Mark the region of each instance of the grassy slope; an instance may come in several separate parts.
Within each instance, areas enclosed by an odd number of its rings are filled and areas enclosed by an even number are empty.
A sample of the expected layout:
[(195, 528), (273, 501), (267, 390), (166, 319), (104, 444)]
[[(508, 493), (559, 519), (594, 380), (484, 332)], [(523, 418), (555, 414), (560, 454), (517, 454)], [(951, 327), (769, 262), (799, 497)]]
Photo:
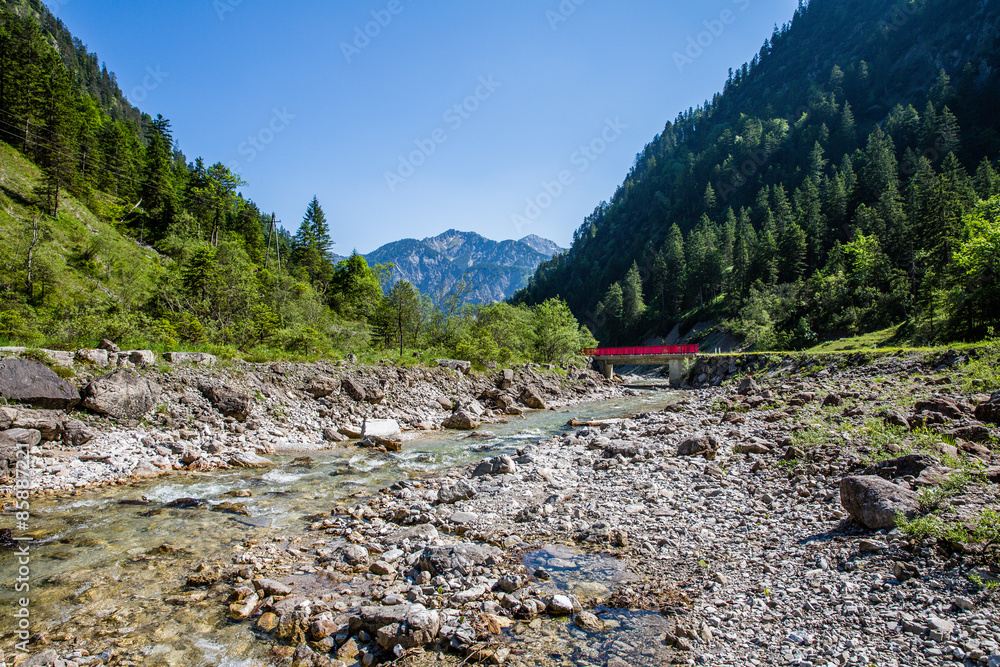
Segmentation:
[[(26, 299), (24, 284), (27, 251), (31, 237), (31, 222), (36, 213), (34, 190), (41, 176), (40, 170), (9, 145), (0, 141), (0, 239), (0, 281), (5, 298), (0, 311), (16, 310), (29, 326), (16, 340), (26, 343), (25, 336), (50, 345), (71, 345), (82, 341), (73, 340), (74, 335), (97, 335), (101, 321), (112, 321), (116, 313), (133, 311), (151, 295), (155, 279), (162, 271), (162, 263), (167, 260), (152, 250), (144, 248), (117, 232), (112, 225), (95, 216), (84, 204), (68, 195), (62, 197), (58, 218), (41, 216), (42, 241), (35, 254), (36, 280), (33, 300)], [(67, 326), (67, 317), (83, 317), (84, 323), (77, 327)]]

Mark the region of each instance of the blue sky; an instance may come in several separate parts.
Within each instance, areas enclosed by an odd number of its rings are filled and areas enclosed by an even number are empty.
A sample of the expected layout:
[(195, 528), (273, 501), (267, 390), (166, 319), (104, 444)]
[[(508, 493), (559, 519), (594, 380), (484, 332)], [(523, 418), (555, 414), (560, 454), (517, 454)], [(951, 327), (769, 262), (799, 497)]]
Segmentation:
[(438, 1), (420, 0), (305, 0), (283, 4), (246, 0), (174, 0), (168, 3), (115, 0), (50, 0), (50, 8), (117, 76), (121, 88), (142, 111), (171, 119), (178, 144), (192, 162), (197, 156), (234, 167), (248, 183), (242, 192), (294, 233), (314, 193), (327, 214), (336, 253), (367, 252), (395, 239), (435, 235), (452, 227), (500, 240), (536, 233), (567, 246), (580, 222), (623, 181), (638, 152), (682, 110), (700, 104), (721, 89), (729, 70), (752, 58), (774, 27), (790, 20), (798, 0), (705, 0), (701, 2), (577, 0)]

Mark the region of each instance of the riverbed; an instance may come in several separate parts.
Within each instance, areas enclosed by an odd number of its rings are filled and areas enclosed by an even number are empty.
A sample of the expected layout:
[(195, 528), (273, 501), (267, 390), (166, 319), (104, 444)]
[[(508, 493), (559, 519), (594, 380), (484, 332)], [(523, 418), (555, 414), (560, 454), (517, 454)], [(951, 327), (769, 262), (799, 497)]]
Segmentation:
[[(3, 609), (3, 648), (9, 661), (15, 654), (14, 620), (9, 612), (28, 594), (33, 653), (52, 647), (63, 657), (78, 648), (77, 665), (101, 661), (126, 664), (266, 666), (277, 662), (245, 624), (232, 623), (225, 615), (225, 605), (210, 591), (190, 591), (184, 583), (199, 563), (216, 561), (245, 540), (288, 542), (305, 531), (306, 517), (328, 511), (332, 505), (366, 496), (398, 479), (428, 475), (481, 460), (566, 431), (568, 420), (608, 420), (661, 409), (677, 395), (659, 391), (549, 411), (536, 412), (487, 428), (494, 435), (437, 431), (406, 441), (401, 453), (387, 454), (351, 447), (308, 452), (308, 459), (291, 454), (272, 458), (278, 466), (259, 470), (233, 469), (200, 474), (182, 473), (130, 485), (80, 492), (68, 498), (32, 500), (27, 534), (31, 536), (29, 592), (14, 591), (19, 565), (8, 550), (0, 567), (4, 587), (0, 599)], [(14, 521), (9, 510), (4, 523)]]

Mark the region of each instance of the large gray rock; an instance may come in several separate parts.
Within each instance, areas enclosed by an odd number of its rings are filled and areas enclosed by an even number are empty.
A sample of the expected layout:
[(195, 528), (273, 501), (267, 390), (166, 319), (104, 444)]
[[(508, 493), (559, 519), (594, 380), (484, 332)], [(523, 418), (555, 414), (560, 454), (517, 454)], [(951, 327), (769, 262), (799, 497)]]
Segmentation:
[(718, 448), (718, 442), (714, 437), (710, 437), (693, 438), (687, 439), (680, 443), (677, 452), (678, 456), (702, 456), (708, 460), (713, 460), (717, 454)]
[(207, 384), (202, 384), (199, 388), (204, 397), (212, 404), (214, 408), (227, 417), (231, 417), (241, 422), (245, 421), (253, 410), (254, 402), (250, 396), (227, 387)]
[(519, 396), (519, 402), (532, 409), (543, 410), (548, 408), (539, 391), (533, 387), (526, 387)]
[(483, 461), (477, 466), (473, 472), (473, 477), (479, 477), (489, 475), (512, 474), (516, 473), (518, 469), (517, 465), (511, 457), (507, 455), (502, 455)]
[(237, 452), (229, 460), (230, 465), (242, 468), (262, 468), (277, 465), (270, 460), (260, 456), (253, 452)]
[(303, 388), (305, 392), (317, 399), (329, 396), (338, 392), (341, 387), (341, 380), (327, 376), (316, 376), (306, 380), (305, 384)]
[(742, 396), (755, 396), (760, 394), (761, 388), (752, 376), (747, 376), (740, 382), (737, 393)]
[(82, 363), (92, 365), (101, 368), (105, 368), (110, 364), (108, 351), (103, 349), (81, 349), (76, 352), (75, 356), (75, 360)]
[(80, 393), (72, 383), (61, 378), (49, 368), (37, 362), (24, 359), (5, 359), (0, 362), (0, 396), (10, 401), (15, 401), (40, 408), (62, 410), (70, 409), (80, 404)]
[(352, 378), (344, 378), (342, 381), (342, 387), (344, 391), (349, 397), (358, 402), (363, 402), (367, 400), (367, 388), (360, 382)]
[(438, 359), (437, 362), (440, 367), (457, 371), (465, 375), (471, 374), (472, 364), (468, 361), (445, 359)]
[(21, 454), (22, 448), (29, 448), (40, 441), (40, 434), (36, 431), (26, 431), (21, 429), (6, 431), (0, 431), (0, 484), (10, 484), (15, 477), (16, 466)]
[(41, 433), (41, 439), (48, 442), (63, 439), (67, 420), (67, 416), (64, 412), (57, 410), (41, 410), (21, 409), (12, 412), (12, 419), (8, 425), (8, 428), (33, 430)]
[(975, 410), (975, 417), (980, 421), (1000, 424), (1000, 391), (994, 393), (989, 400), (979, 405)]
[(425, 548), (421, 554), (418, 565), (418, 569), (428, 571), (433, 576), (440, 575), (449, 578), (456, 576), (470, 576), (475, 566), (484, 564), (491, 559), (499, 557), (501, 551), (497, 548), (492, 546), (469, 543)]
[(362, 428), (361, 438), (366, 438), (368, 437), (395, 442), (401, 441), (402, 437), (401, 429), (397, 421), (390, 419), (369, 419), (364, 422)]
[(918, 494), (877, 476), (848, 476), (841, 481), (840, 492), (842, 505), (855, 521), (873, 530), (890, 529), (895, 527), (897, 513), (908, 519), (914, 518), (919, 512)]
[(163, 358), (168, 362), (174, 364), (187, 364), (210, 367), (217, 365), (217, 356), (206, 353), (178, 352), (168, 352), (163, 354)]
[(459, 430), (475, 430), (481, 426), (481, 422), (471, 414), (465, 410), (458, 410), (442, 422), (442, 427), (446, 429)]
[(429, 610), (421, 604), (405, 604), (385, 607), (362, 607), (357, 618), (359, 626), (376, 637), (377, 642), (382, 649), (392, 652), (396, 646), (408, 649), (425, 646), (436, 640), (441, 628), (440, 616), (437, 611)]
[(503, 369), (500, 373), (497, 382), (497, 388), (501, 390), (507, 390), (512, 386), (514, 379), (514, 371), (511, 369)]
[(476, 492), (472, 485), (468, 482), (464, 480), (460, 480), (453, 484), (443, 486), (437, 491), (437, 504), (452, 504), (459, 501), (471, 499), (476, 497)]
[(161, 396), (162, 388), (156, 383), (126, 369), (120, 369), (110, 374), (94, 380), (83, 388), (83, 406), (96, 413), (120, 420), (139, 419), (146, 415), (155, 407)]

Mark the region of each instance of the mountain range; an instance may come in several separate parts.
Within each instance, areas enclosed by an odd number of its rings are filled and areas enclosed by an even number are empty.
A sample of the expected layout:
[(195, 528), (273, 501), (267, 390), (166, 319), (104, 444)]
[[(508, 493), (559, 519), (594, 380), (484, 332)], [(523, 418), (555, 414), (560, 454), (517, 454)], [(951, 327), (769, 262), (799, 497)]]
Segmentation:
[(494, 241), (473, 232), (463, 232), (452, 229), (439, 235), (421, 240), (409, 238), (387, 244), (364, 256), (370, 265), (390, 263), (394, 265), (391, 281), (406, 280), (438, 302), (453, 294), (460, 283), (464, 283), (463, 302), (480, 304), (506, 300), (525, 285), (538, 266), (564, 250), (548, 239), (532, 235), (516, 240)]

